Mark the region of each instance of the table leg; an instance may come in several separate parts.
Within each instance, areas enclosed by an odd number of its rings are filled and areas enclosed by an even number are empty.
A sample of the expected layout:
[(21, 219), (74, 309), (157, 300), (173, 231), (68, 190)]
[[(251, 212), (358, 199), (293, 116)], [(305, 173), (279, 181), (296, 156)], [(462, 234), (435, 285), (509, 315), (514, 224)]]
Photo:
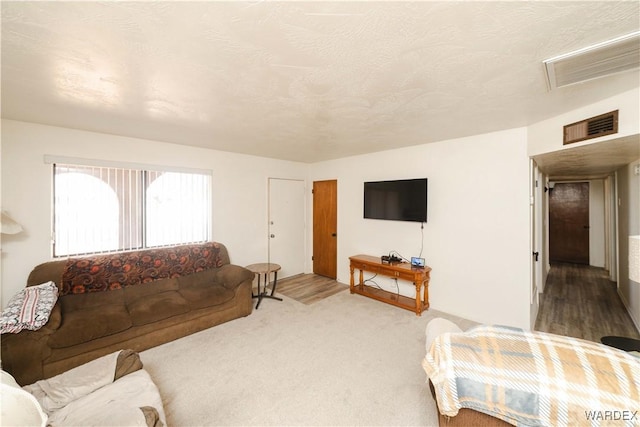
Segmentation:
[(260, 282), (261, 276), (262, 275), (258, 274), (258, 295), (262, 294), (261, 293)]
[(415, 307), (415, 311), (417, 316), (421, 316), (422, 310), (421, 291), (421, 287), (422, 283), (420, 282), (414, 282), (415, 290), (416, 288), (415, 301), (416, 305)]
[(266, 274), (265, 277), (264, 291), (261, 292), (260, 289), (260, 274), (258, 274), (258, 301), (256, 305), (256, 309), (258, 309), (261, 302), (266, 292), (267, 278)]
[(271, 294), (271, 296), (273, 296), (275, 292), (276, 288), (277, 280), (277, 271), (275, 271), (274, 274), (274, 280), (272, 289)]
[(269, 272), (265, 273), (263, 289), (261, 293), (260, 291), (258, 296), (259, 300), (256, 306), (256, 310), (263, 298), (267, 298), (282, 301), (284, 299), (274, 296), (275, 291), (277, 282), (277, 270), (274, 274), (274, 281), (272, 290), (270, 295), (267, 287), (269, 280)]
[(354, 291), (354, 266), (352, 265), (350, 265), (350, 293), (353, 293)]
[(429, 295), (428, 291), (429, 283), (429, 279), (427, 279), (424, 283), (424, 300), (423, 298), (425, 309), (429, 309), (430, 304), (429, 303)]

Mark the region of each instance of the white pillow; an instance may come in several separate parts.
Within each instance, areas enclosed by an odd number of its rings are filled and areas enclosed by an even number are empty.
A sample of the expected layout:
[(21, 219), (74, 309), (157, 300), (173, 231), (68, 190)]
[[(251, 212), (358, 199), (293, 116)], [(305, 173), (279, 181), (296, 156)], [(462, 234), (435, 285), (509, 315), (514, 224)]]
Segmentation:
[(36, 398), (20, 387), (12, 376), (4, 371), (0, 371), (0, 399), (2, 403), (0, 406), (0, 418), (2, 425), (11, 426), (47, 426), (47, 416), (42, 409)]
[(40, 285), (28, 287), (23, 289), (11, 298), (7, 306), (2, 312), (0, 319), (0, 333), (17, 333), (24, 329), (33, 330), (39, 329), (47, 323), (51, 312), (58, 298), (58, 288), (54, 282), (50, 281)]

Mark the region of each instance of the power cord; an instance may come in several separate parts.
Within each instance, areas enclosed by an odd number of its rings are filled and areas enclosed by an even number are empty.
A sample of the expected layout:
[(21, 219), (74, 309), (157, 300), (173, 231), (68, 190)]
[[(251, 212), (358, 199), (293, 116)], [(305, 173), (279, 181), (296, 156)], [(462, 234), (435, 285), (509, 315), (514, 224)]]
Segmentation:
[(375, 286), (376, 287), (381, 290), (385, 290), (373, 280), (377, 275), (377, 272), (375, 275), (370, 278), (367, 279), (363, 281), (363, 284), (370, 282), (374, 284)]
[(421, 247), (420, 251), (419, 258), (422, 258), (422, 255), (424, 247), (424, 223), (421, 223)]
[[(421, 246), (419, 256), (419, 258), (422, 258), (422, 254), (424, 249), (424, 223), (421, 223)], [(401, 254), (398, 252), (394, 250), (393, 250), (389, 252), (389, 257), (390, 257), (395, 254), (396, 255), (402, 260), (405, 262), (411, 262)]]

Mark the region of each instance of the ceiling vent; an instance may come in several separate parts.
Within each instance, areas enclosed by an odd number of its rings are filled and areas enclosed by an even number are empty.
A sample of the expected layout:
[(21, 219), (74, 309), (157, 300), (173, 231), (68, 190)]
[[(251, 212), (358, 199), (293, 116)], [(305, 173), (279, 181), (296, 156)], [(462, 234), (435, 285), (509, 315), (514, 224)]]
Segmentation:
[(617, 133), (618, 131), (618, 110), (597, 116), (571, 124), (564, 126), (564, 135), (563, 144), (565, 145), (594, 138)]
[(550, 90), (636, 69), (640, 68), (640, 30), (633, 33), (549, 59), (543, 61), (547, 77), (547, 83)]

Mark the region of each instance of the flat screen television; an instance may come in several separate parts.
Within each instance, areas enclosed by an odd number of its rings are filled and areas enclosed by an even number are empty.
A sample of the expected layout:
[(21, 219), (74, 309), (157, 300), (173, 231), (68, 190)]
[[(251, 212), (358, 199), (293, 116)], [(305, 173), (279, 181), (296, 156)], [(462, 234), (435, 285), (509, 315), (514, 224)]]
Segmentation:
[(427, 222), (427, 178), (420, 179), (412, 179), (385, 181), (369, 182), (364, 182), (364, 218), (374, 219), (404, 221)]

